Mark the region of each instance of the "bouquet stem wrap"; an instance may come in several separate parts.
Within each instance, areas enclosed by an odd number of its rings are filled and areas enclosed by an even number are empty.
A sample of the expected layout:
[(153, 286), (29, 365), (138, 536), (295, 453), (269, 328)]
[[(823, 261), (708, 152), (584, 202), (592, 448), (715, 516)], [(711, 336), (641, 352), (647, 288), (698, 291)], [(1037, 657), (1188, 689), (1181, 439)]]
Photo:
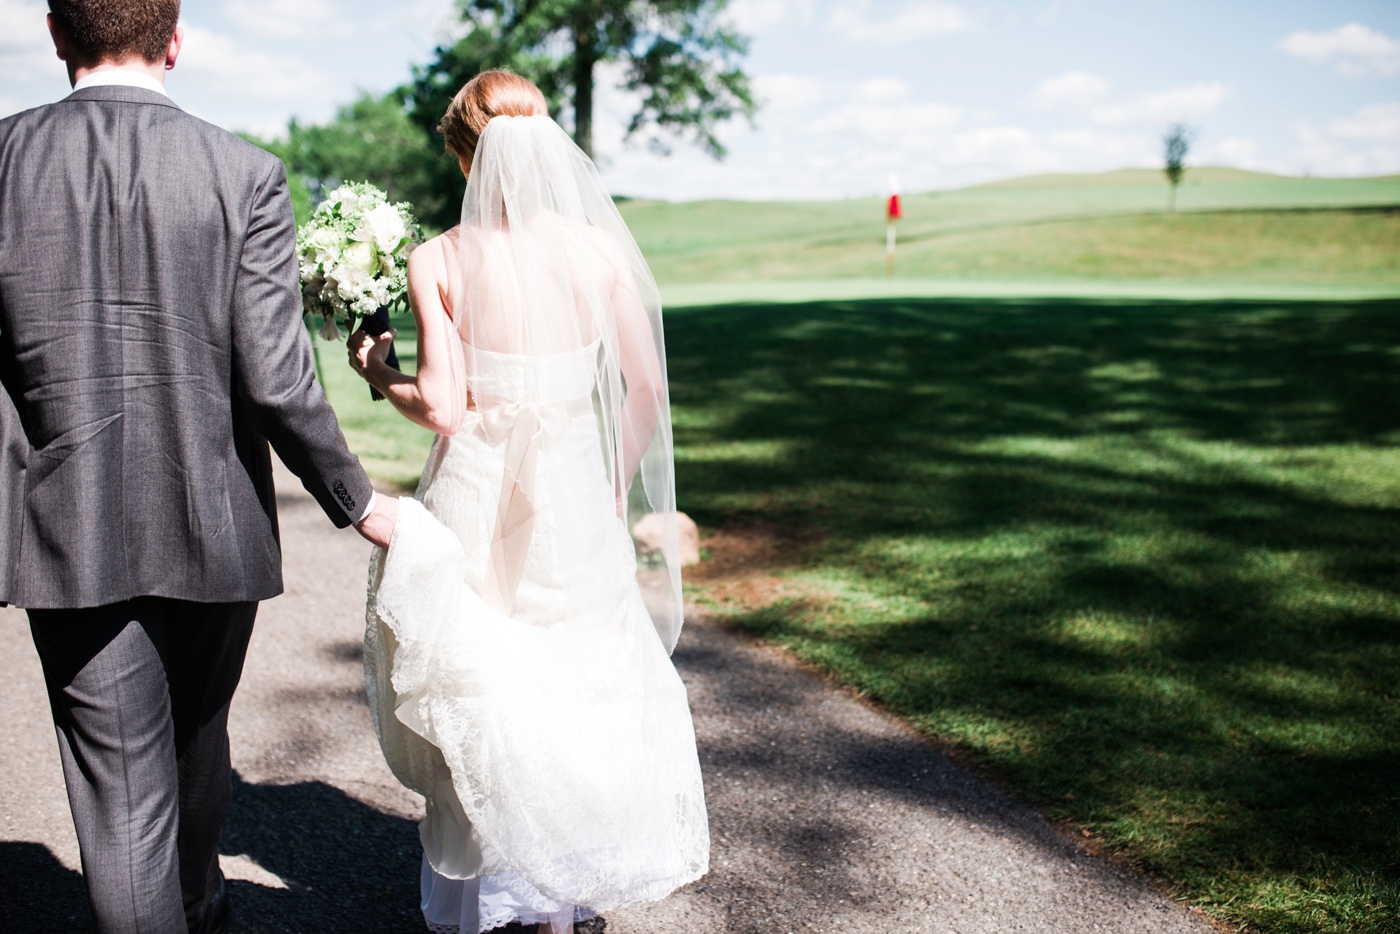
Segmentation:
[[(390, 330), (391, 325), (387, 308), (381, 307), (362, 321), (361, 327), (367, 334), (378, 336)], [(396, 371), (401, 371), (401, 366), (394, 347), (391, 342), (385, 363)], [(370, 392), (373, 401), (381, 401), (385, 398), (378, 390), (371, 386)]]

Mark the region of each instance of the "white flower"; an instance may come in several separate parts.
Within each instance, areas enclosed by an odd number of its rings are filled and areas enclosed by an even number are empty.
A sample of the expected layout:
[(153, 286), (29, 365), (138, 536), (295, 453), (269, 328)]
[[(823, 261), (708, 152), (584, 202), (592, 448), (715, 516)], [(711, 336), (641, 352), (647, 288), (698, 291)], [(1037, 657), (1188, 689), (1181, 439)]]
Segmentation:
[(344, 245), (342, 237), (333, 230), (326, 228), (322, 228), (314, 233), (308, 242), (308, 248), (313, 254), (317, 263), (325, 267), (333, 266), (339, 261), (341, 251)]
[(353, 301), (367, 283), (367, 275), (362, 271), (342, 264), (331, 270), (327, 277), (327, 286), (332, 286), (337, 294), (346, 301)]
[(375, 303), (376, 308), (388, 305), (390, 300), (390, 292), (389, 283), (382, 279), (375, 280), (368, 293)]
[(337, 249), (341, 246), (341, 237), (333, 230), (327, 227), (323, 227), (316, 230), (308, 240), (309, 245), (315, 249), (323, 251)]
[(408, 232), (398, 209), (386, 203), (377, 206), (365, 214), (361, 227), (367, 239), (371, 239), (381, 253), (390, 254), (396, 250)]
[(341, 255), (341, 265), (362, 272), (367, 276), (371, 276), (378, 271), (378, 264), (371, 244), (367, 242), (351, 242), (343, 251)]
[(323, 321), (323, 325), (320, 333), (322, 338), (328, 341), (337, 341), (341, 339), (341, 334), (337, 326), (335, 318), (330, 315), (325, 315)]
[(360, 200), (359, 196), (348, 186), (341, 186), (329, 193), (323, 206), (328, 212), (330, 208), (325, 205), (333, 205), (337, 203), (341, 205), (341, 215), (343, 216), (355, 210)]

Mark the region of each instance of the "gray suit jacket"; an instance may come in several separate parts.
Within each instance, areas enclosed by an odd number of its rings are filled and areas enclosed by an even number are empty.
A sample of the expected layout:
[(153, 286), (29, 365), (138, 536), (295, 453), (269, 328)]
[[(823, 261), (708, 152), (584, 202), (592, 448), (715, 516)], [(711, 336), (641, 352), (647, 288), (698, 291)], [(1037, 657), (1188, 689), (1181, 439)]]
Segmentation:
[(31, 608), (91, 608), (145, 595), (214, 603), (259, 600), (281, 593), (280, 557), (268, 440), (338, 527), (358, 519), (372, 491), (366, 475), (348, 448), (317, 382), (302, 317), (294, 244), (295, 226), (280, 160), (184, 112), (159, 93), (127, 87), (95, 87), (0, 122), (0, 559), (0, 600)]

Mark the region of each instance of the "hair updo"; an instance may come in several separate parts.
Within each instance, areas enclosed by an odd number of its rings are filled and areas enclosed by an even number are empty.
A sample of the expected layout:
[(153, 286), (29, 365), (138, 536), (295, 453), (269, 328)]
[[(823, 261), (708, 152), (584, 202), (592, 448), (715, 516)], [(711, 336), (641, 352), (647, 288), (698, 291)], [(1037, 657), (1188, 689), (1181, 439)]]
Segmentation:
[(500, 70), (489, 70), (476, 75), (457, 92), (438, 126), (448, 150), (469, 163), (474, 155), (480, 136), (492, 118), (498, 116), (531, 116), (548, 114), (547, 102), (538, 87), (524, 77)]

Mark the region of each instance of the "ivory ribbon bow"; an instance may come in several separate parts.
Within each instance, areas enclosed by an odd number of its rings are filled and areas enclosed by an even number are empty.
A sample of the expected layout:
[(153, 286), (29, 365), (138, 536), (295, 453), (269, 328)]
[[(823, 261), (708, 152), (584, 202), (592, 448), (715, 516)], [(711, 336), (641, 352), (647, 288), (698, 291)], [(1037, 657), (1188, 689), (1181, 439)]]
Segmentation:
[(571, 419), (593, 411), (591, 398), (581, 397), (567, 402), (545, 405), (502, 400), (483, 407), (481, 413), (484, 433), (491, 444), (506, 443), (505, 468), (491, 547), (491, 564), (485, 583), (484, 599), (506, 616), (512, 613), (533, 533), (537, 493), (538, 459), (544, 434), (563, 432)]

